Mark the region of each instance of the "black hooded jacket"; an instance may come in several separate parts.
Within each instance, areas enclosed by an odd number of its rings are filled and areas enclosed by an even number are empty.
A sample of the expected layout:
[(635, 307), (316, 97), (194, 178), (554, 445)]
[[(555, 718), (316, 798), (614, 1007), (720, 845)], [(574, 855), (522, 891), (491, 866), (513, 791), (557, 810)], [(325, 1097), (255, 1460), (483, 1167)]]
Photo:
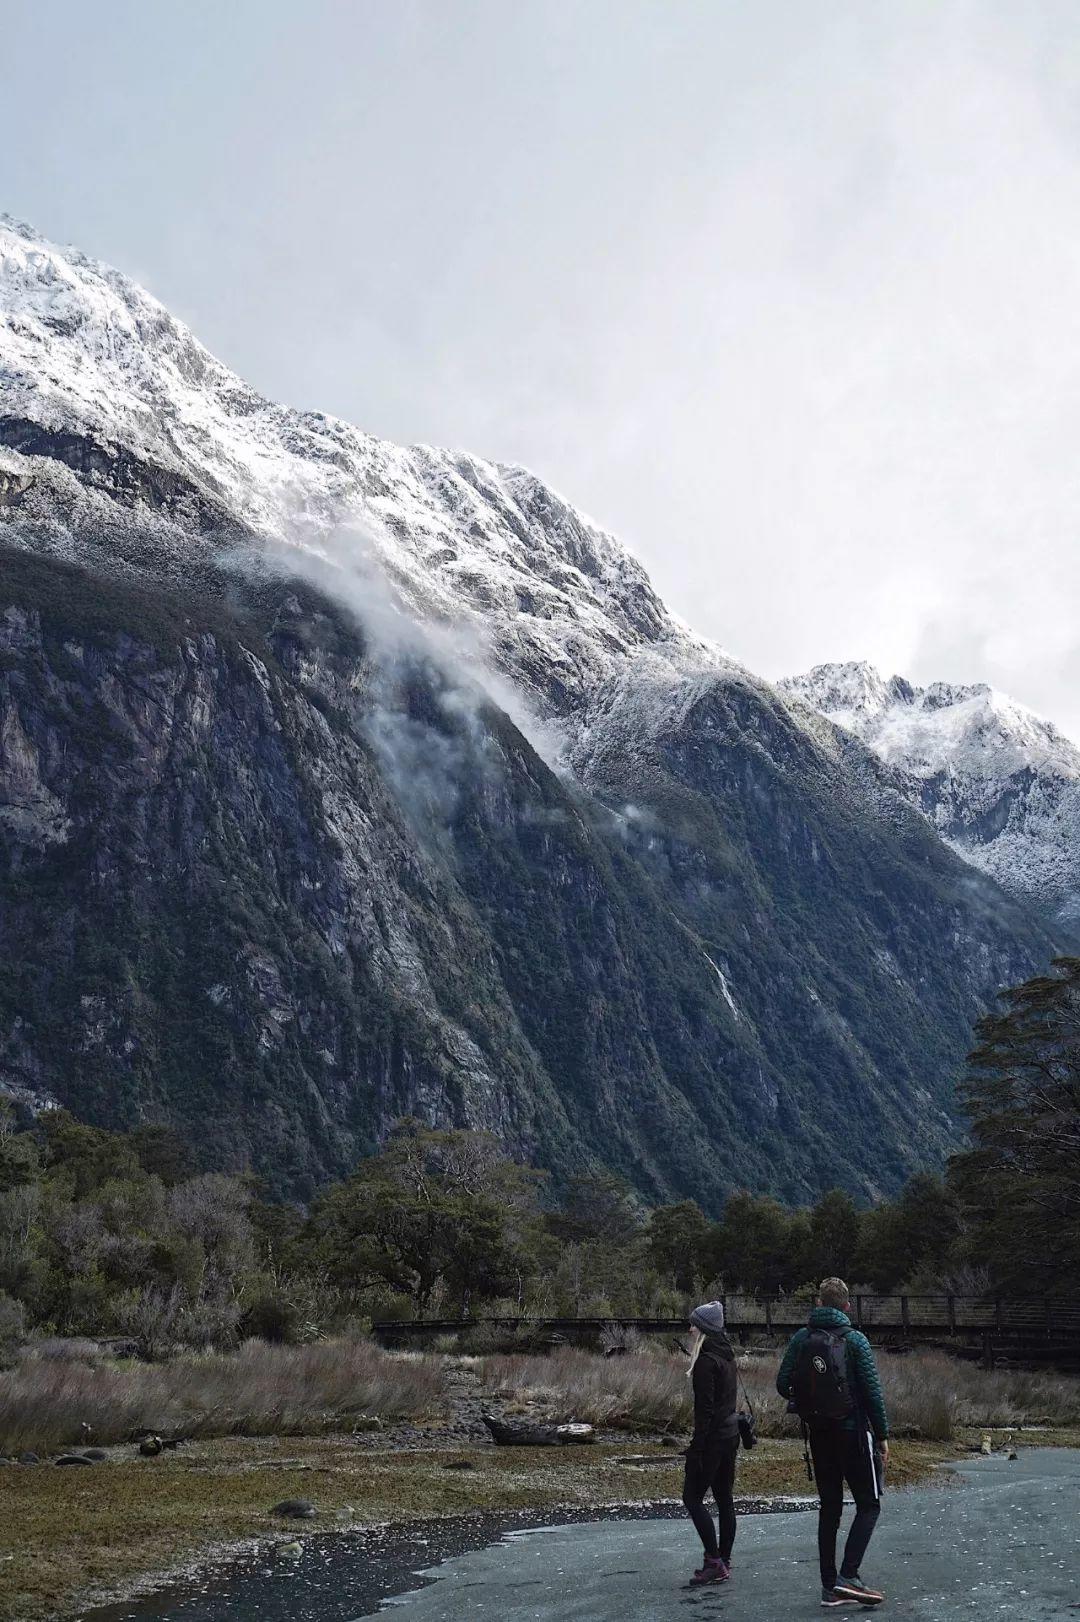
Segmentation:
[(738, 1436), (737, 1405), (737, 1376), (734, 1350), (725, 1336), (718, 1334), (708, 1334), (705, 1339), (693, 1369), (692, 1380), (694, 1399), (694, 1429), (689, 1452), (697, 1457), (707, 1457), (715, 1451), (717, 1445), (734, 1439)]

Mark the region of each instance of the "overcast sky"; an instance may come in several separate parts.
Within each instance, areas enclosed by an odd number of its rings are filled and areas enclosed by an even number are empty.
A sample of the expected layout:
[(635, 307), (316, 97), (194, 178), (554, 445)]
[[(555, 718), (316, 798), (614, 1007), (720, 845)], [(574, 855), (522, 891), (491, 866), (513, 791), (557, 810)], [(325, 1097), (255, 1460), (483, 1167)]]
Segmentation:
[(0, 207), (115, 264), (147, 285), (219, 355), (269, 396), (342, 415), (387, 438), (447, 444), (530, 466), (629, 544), (677, 612), (761, 673), (778, 676), (826, 659), (865, 658), (918, 679), (990, 680), (1080, 734), (1080, 16), (1075, 0), (792, 0), (173, 0), (0, 0), (5, 70), (0, 115)]

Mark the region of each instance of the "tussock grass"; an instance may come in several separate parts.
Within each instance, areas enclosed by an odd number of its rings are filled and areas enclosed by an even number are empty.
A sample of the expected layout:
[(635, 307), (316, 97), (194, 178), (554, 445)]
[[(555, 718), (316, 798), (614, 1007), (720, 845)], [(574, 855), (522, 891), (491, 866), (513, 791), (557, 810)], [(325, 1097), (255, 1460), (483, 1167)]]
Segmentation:
[(70, 1337), (48, 1336), (31, 1342), (25, 1355), (35, 1359), (94, 1364), (100, 1363), (108, 1355), (101, 1343), (88, 1337)]
[[(651, 1350), (609, 1360), (583, 1350), (565, 1349), (546, 1355), (494, 1356), (484, 1360), (484, 1382), (492, 1391), (518, 1407), (562, 1418), (575, 1418), (608, 1428), (685, 1433), (692, 1425), (692, 1396), (683, 1358)], [(1050, 1373), (1009, 1370), (985, 1371), (942, 1354), (926, 1353), (901, 1356), (880, 1355), (878, 1360), (892, 1427), (897, 1433), (947, 1443), (961, 1427), (1016, 1427), (1043, 1424), (1066, 1426), (1080, 1425), (1080, 1380)], [(739, 1358), (739, 1371), (754, 1407), (760, 1435), (772, 1437), (791, 1435), (796, 1427), (774, 1387), (780, 1352), (773, 1356)]]
[(1016, 1369), (982, 1370), (975, 1363), (958, 1362), (942, 1354), (925, 1353), (879, 1359), (886, 1395), (898, 1429), (911, 1426), (911, 1433), (944, 1440), (959, 1427), (1018, 1427), (1044, 1424), (1067, 1427), (1080, 1424), (1080, 1380), (1053, 1372)]
[(11, 1453), (28, 1448), (43, 1453), (91, 1441), (102, 1445), (125, 1440), (138, 1430), (201, 1436), (315, 1434), (343, 1426), (361, 1413), (389, 1420), (435, 1413), (441, 1402), (441, 1369), (437, 1359), (399, 1359), (369, 1344), (344, 1341), (285, 1348), (252, 1341), (233, 1354), (183, 1358), (166, 1364), (90, 1364), (49, 1357), (30, 1357), (0, 1377), (0, 1451)]
[(493, 1392), (524, 1408), (576, 1418), (602, 1427), (666, 1431), (685, 1430), (692, 1421), (692, 1395), (684, 1358), (646, 1354), (607, 1358), (582, 1350), (567, 1348), (549, 1354), (492, 1356), (484, 1361), (482, 1381)]

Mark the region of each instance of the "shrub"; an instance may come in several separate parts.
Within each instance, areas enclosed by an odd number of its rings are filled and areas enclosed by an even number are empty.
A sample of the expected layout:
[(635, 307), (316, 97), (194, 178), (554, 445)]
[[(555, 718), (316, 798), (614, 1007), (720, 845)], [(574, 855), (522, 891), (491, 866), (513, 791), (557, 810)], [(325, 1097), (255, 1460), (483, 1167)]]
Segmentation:
[(0, 1366), (10, 1361), (22, 1340), (25, 1332), (25, 1319), (22, 1304), (0, 1290)]
[(627, 1327), (615, 1322), (609, 1322), (604, 1324), (601, 1330), (599, 1340), (601, 1350), (608, 1356), (635, 1353), (641, 1349), (644, 1338), (639, 1331), (632, 1327)]
[(496, 1351), (505, 1345), (506, 1336), (497, 1326), (485, 1323), (477, 1323), (455, 1332), (457, 1350), (472, 1356), (482, 1356)]
[(416, 1316), (415, 1304), (407, 1294), (391, 1289), (373, 1289), (364, 1293), (363, 1303), (365, 1313), (371, 1322), (385, 1322), (408, 1321)]
[(101, 1343), (88, 1337), (45, 1336), (33, 1341), (26, 1350), (25, 1355), (36, 1359), (83, 1363), (92, 1366), (99, 1364), (105, 1355)]
[(295, 1341), (298, 1322), (298, 1315), (294, 1303), (280, 1290), (267, 1290), (256, 1297), (246, 1309), (241, 1320), (242, 1333), (249, 1338), (257, 1338), (273, 1344), (286, 1344)]

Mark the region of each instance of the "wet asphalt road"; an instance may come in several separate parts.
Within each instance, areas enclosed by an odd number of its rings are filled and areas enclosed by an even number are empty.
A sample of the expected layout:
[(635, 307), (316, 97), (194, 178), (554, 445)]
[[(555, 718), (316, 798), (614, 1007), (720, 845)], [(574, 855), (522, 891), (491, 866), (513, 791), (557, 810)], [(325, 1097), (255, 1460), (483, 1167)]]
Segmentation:
[[(386, 1603), (381, 1612), (406, 1622), (458, 1622), (472, 1618), (514, 1622), (680, 1622), (782, 1622), (822, 1614), (817, 1576), (814, 1515), (788, 1514), (741, 1520), (731, 1583), (697, 1591), (682, 1586), (698, 1561), (690, 1530), (676, 1521), (589, 1523), (511, 1534), (500, 1545), (444, 1563), (430, 1587)], [(1080, 1622), (1080, 1453), (1037, 1449), (1010, 1463), (1005, 1457), (981, 1459), (962, 1469), (967, 1483), (888, 1496), (862, 1575), (886, 1588), (888, 1616), (951, 1622), (988, 1622), (1011, 1614), (1025, 1622)]]

